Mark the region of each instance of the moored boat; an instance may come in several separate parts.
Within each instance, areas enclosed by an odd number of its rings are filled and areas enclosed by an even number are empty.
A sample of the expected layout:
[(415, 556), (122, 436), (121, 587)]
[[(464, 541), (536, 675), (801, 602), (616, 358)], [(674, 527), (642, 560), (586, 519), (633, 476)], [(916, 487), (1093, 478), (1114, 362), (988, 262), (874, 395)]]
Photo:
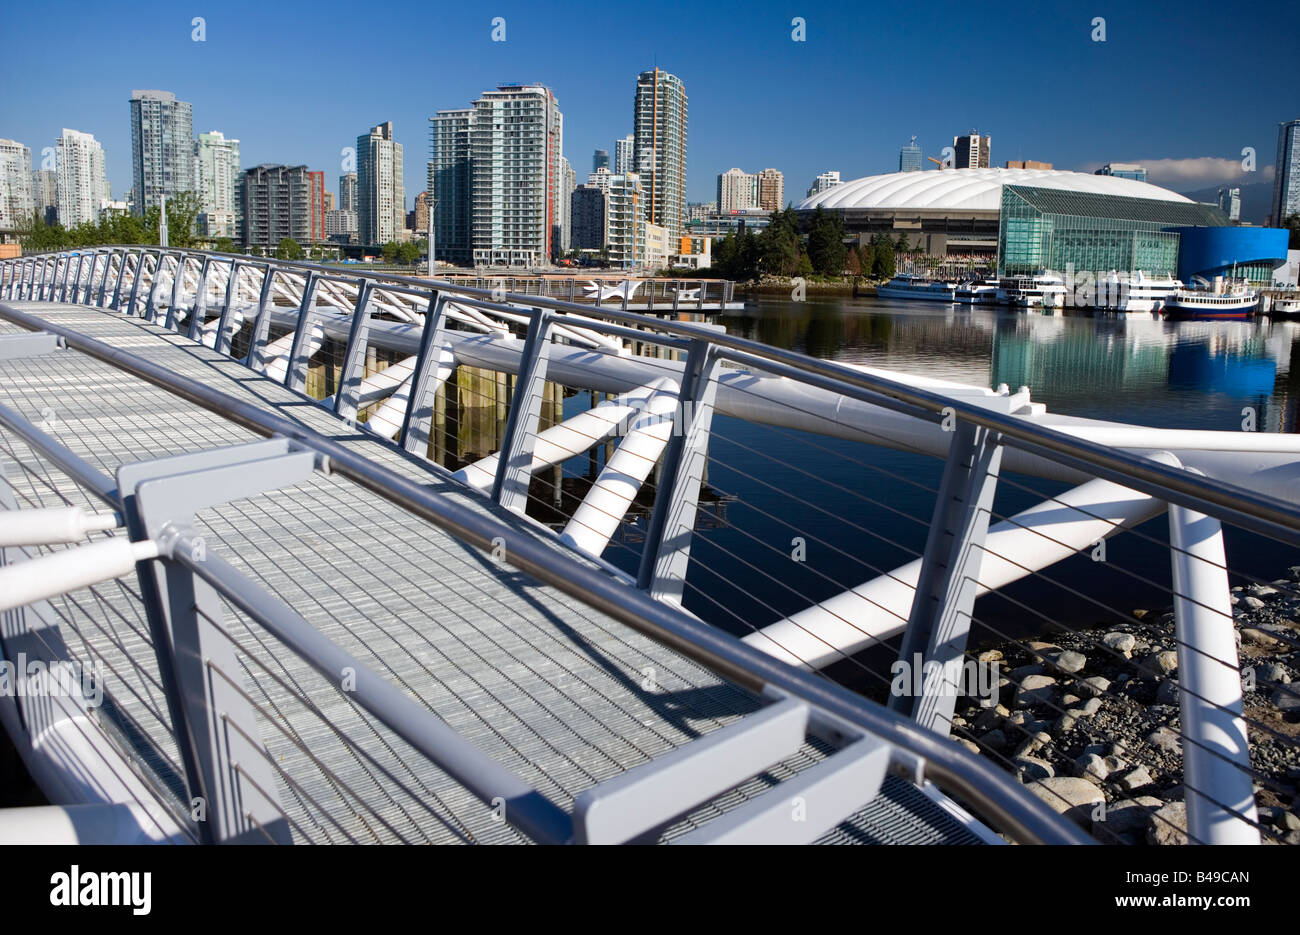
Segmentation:
[(877, 288), (877, 295), (881, 297), (946, 302), (950, 303), (955, 300), (956, 284), (949, 282), (928, 279), (910, 274), (900, 274)]
[(1253, 291), (1239, 287), (1229, 291), (1220, 291), (1205, 289), (1179, 289), (1166, 302), (1163, 309), (1165, 317), (1178, 320), (1243, 320), (1249, 318), (1258, 305), (1258, 295)]

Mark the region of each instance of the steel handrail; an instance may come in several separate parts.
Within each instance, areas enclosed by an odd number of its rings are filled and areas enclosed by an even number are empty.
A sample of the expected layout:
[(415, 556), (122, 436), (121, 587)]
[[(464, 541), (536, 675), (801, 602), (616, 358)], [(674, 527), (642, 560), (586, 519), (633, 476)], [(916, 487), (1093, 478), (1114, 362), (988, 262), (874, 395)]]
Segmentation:
[[(779, 365), (786, 374), (792, 371), (818, 374), (856, 390), (886, 396), (941, 417), (948, 414), (1001, 434), (1003, 441), (1051, 461), (1086, 471), (1165, 501), (1184, 506), (1272, 538), (1300, 546), (1300, 506), (1216, 479), (1211, 479), (974, 404), (883, 377), (697, 325), (596, 306), (520, 294), (504, 294), (504, 299), (519, 302), (516, 312), (532, 315), (535, 307), (596, 317), (631, 326), (647, 327), (686, 340), (704, 340), (720, 348)], [(501, 303), (502, 293), (427, 278), (390, 276), (359, 269), (353, 278), (396, 283), (426, 291), (445, 290)], [(88, 248), (93, 252), (147, 249), (248, 262), (247, 255), (139, 245)], [(337, 274), (339, 269), (318, 264), (253, 258), (253, 263), (278, 269)], [(58, 251), (47, 255), (63, 255), (71, 251)], [(867, 396), (864, 402), (879, 403)], [(653, 344), (653, 333), (645, 339)]]

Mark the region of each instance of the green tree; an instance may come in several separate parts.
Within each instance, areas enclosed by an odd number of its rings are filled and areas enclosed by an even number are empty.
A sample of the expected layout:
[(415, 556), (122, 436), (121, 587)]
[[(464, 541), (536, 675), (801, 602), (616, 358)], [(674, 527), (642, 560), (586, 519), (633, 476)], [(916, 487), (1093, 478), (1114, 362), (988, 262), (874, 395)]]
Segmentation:
[(796, 270), (798, 275), (806, 277), (813, 275), (814, 269), (809, 256), (805, 251), (800, 256)]
[(873, 243), (869, 241), (868, 242), (859, 244), (856, 249), (858, 256), (859, 266), (864, 276), (870, 276), (874, 275), (874, 269), (875, 251)]
[(304, 256), (304, 251), (300, 244), (296, 241), (290, 238), (285, 238), (280, 241), (275, 253), (276, 257), (280, 259), (291, 260), (301, 260)]
[(420, 251), (418, 245), (412, 242), (408, 242), (398, 245), (396, 256), (399, 262), (403, 264), (408, 265), (415, 263), (419, 259)]
[(896, 267), (895, 262), (895, 254), (893, 241), (886, 235), (880, 235), (874, 246), (873, 273), (877, 279), (886, 280), (892, 278), (895, 274)]
[(848, 248), (844, 245), (845, 233), (842, 219), (838, 213), (828, 213), (818, 206), (811, 224), (808, 241), (808, 253), (816, 273), (829, 276), (839, 276), (843, 275)]
[(228, 237), (219, 237), (215, 243), (215, 251), (225, 253), (231, 253), (235, 252), (235, 246), (232, 239)]
[(771, 216), (768, 227), (758, 236), (759, 264), (761, 272), (779, 276), (789, 276), (794, 274), (798, 268), (801, 249), (801, 244), (796, 213), (788, 206), (785, 210), (774, 212)]
[(394, 241), (390, 241), (382, 245), (381, 252), (384, 262), (390, 264), (395, 261), (398, 251), (399, 245)]

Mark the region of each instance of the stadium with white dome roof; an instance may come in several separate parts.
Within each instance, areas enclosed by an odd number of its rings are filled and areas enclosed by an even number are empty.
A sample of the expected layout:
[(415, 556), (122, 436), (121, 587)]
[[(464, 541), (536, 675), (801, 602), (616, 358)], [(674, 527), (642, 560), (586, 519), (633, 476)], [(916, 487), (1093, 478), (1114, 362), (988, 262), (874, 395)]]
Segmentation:
[(1181, 238), (1198, 229), (1226, 227), (1228, 220), (1221, 210), (1149, 183), (1117, 177), (1051, 169), (975, 168), (900, 172), (847, 181), (809, 197), (794, 206), (805, 230), (818, 209), (839, 214), (848, 233), (861, 243), (876, 234), (905, 235), (909, 243), (932, 256), (996, 260), (999, 274), (1031, 274), (1045, 269), (1142, 270), (1159, 275), (1177, 274)]

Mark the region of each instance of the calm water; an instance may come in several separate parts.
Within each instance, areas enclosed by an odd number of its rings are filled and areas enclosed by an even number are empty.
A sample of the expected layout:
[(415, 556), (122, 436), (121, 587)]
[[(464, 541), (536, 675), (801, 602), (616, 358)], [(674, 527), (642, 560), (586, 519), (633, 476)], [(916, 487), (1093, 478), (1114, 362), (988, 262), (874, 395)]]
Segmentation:
[[(1180, 323), (1113, 317), (1065, 317), (866, 299), (823, 299), (800, 303), (764, 298), (756, 306), (717, 319), (732, 333), (815, 356), (989, 386), (1030, 387), (1033, 399), (1060, 413), (1166, 427), (1240, 430), (1243, 406), (1255, 407), (1261, 430), (1295, 432), (1300, 378), (1290, 366), (1300, 327), (1289, 322)], [(739, 635), (906, 562), (922, 550), (942, 465), (932, 458), (715, 418), (708, 477), (715, 498), (702, 514), (688, 581), (687, 606), (711, 622)], [(1168, 549), (1128, 532), (1109, 541), (1106, 564), (1078, 556), (1008, 590), (1005, 597), (982, 598), (975, 615), (994, 635), (1049, 631), (1044, 618), (1082, 626), (1116, 619), (1094, 600), (1125, 614), (1134, 608), (1168, 605)], [(1300, 560), (1300, 554), (1229, 530), (1229, 564), (1271, 580)], [(1000, 486), (995, 512), (1007, 516), (1065, 488), (1059, 484), (1011, 475)], [(643, 520), (626, 526), (605, 557), (630, 570), (635, 570)], [(1159, 542), (1168, 541), (1164, 520), (1158, 518), (1139, 529)], [(793, 562), (791, 540), (798, 535), (807, 542), (806, 562)], [(590, 404), (580, 396), (565, 403), (569, 412)], [(565, 468), (570, 475), (586, 470), (577, 460)]]

